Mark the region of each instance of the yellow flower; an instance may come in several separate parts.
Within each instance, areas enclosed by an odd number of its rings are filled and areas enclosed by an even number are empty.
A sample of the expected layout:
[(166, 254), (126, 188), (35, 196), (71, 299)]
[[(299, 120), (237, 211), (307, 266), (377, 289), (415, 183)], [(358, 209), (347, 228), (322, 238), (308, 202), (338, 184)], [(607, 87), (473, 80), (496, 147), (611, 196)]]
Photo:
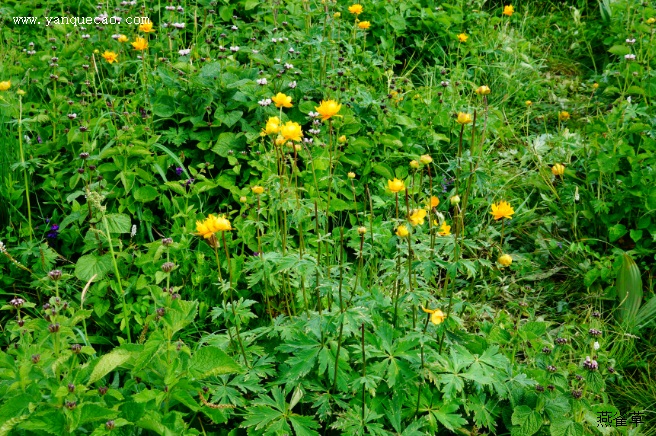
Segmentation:
[(18, 95), (23, 96), (27, 93), (24, 90), (20, 89), (19, 88), (16, 92)]
[(648, 19), (647, 18), (646, 23), (649, 25), (656, 23), (656, 18), (653, 17)]
[(466, 42), (468, 40), (469, 36), (467, 34), (463, 33), (459, 34), (458, 33), (457, 37), (460, 42)]
[(360, 235), (364, 235), (367, 231), (367, 228), (363, 226), (359, 226), (357, 230)]
[(118, 54), (114, 52), (110, 51), (105, 51), (102, 55), (103, 58), (110, 64), (116, 62), (117, 62)]
[(430, 164), (433, 160), (431, 156), (426, 154), (420, 156), (420, 162), (425, 165)]
[(559, 112), (558, 117), (559, 120), (562, 121), (566, 121), (570, 119), (570, 114), (566, 111), (561, 111), (563, 112)]
[(441, 225), (438, 230), (438, 235), (441, 236), (447, 236), (451, 234), (451, 226), (447, 225), (446, 221), (444, 221)]
[(426, 215), (427, 214), (426, 210), (422, 209), (416, 209), (412, 211), (409, 217), (409, 221), (413, 226), (422, 225), (424, 224)]
[(231, 224), (229, 220), (222, 216), (216, 218), (215, 223), (215, 227), (218, 228), (218, 231), (231, 231), (232, 229)]
[(331, 100), (323, 101), (322, 99), (320, 106), (315, 107), (316, 111), (321, 115), (322, 120), (327, 120), (338, 113), (341, 108), (341, 104), (337, 103), (335, 100)]
[(457, 123), (462, 124), (468, 124), (472, 122), (472, 118), (470, 114), (461, 112), (459, 112), (457, 118)]
[(500, 256), (499, 257), (497, 260), (502, 266), (507, 267), (511, 265), (513, 261), (512, 257), (508, 254), (504, 254)]
[(256, 185), (251, 188), (252, 192), (257, 195), (261, 195), (264, 191), (264, 189), (262, 186)]
[(280, 119), (277, 117), (270, 117), (267, 122), (265, 128), (266, 135), (267, 134), (275, 134), (279, 132), (280, 128)]
[(137, 37), (134, 42), (131, 43), (135, 50), (143, 51), (144, 50), (148, 48), (148, 44), (146, 40), (144, 38), (138, 37)]
[(347, 174), (349, 179), (354, 179), (356, 176), (357, 175), (353, 172), (348, 172), (348, 174)]
[(409, 232), (406, 226), (404, 225), (400, 225), (395, 232), (397, 236), (403, 238), (408, 236), (409, 234)]
[(351, 14), (358, 15), (362, 13), (363, 11), (363, 7), (359, 4), (355, 4), (350, 6), (349, 6), (348, 10)]
[(512, 219), (512, 215), (514, 214), (514, 210), (508, 202), (504, 201), (500, 201), (499, 203), (493, 204), (491, 206), (491, 213), (496, 221), (500, 219), (505, 218)]
[(9, 80), (5, 81), (0, 82), (0, 91), (7, 91), (11, 86), (11, 81)]
[(123, 43), (127, 42), (128, 40), (127, 36), (122, 34), (117, 38), (117, 40), (118, 42)]
[(505, 7), (504, 5), (503, 15), (509, 16), (510, 17), (514, 12), (514, 7), (511, 5), (506, 5)]
[(99, 50), (97, 49), (96, 49), (92, 52), (95, 54), (99, 54)]
[(286, 141), (286, 139), (281, 135), (276, 136), (275, 145), (279, 146), (283, 145)]
[(358, 23), (358, 27), (361, 29), (365, 30), (370, 28), (371, 24), (369, 21), (362, 21)]
[(446, 316), (440, 309), (437, 309), (433, 310), (427, 309), (422, 306), (421, 305), (421, 309), (426, 313), (431, 314), (431, 322), (436, 325), (440, 324), (445, 320)]
[(271, 98), (277, 108), (283, 107), (287, 108), (291, 108), (292, 106), (292, 98), (282, 93), (278, 93), (277, 95)]
[(406, 189), (403, 181), (396, 178), (392, 179), (394, 180), (388, 180), (388, 187), (393, 193), (397, 193)]
[(565, 167), (561, 164), (556, 164), (550, 168), (553, 175), (557, 177), (560, 176), (562, 177), (565, 171)]
[(347, 139), (345, 135), (341, 135), (338, 139), (338, 142), (344, 144), (342, 143), (346, 143)]
[(525, 103), (526, 106), (529, 107), (533, 104), (532, 101), (528, 100)]
[(595, 82), (596, 83), (593, 83), (592, 87), (593, 89), (597, 89), (599, 86), (599, 84)]
[(435, 196), (431, 196), (430, 200), (429, 201), (430, 207), (434, 207), (433, 208), (438, 206), (440, 202), (439, 198)]
[(209, 229), (206, 221), (200, 222), (202, 221), (196, 221), (196, 227), (197, 233), (199, 236), (203, 236), (206, 240), (207, 239), (211, 238), (214, 233), (213, 231)]
[(288, 121), (285, 125), (281, 126), (280, 131), (283, 137), (287, 140), (301, 141), (302, 135), (302, 130), (300, 124), (296, 123), (297, 122)]
[(339, 12), (335, 12), (333, 16), (335, 18), (339, 18), (341, 17), (341, 13)]
[(485, 85), (481, 85), (483, 86), (479, 86), (475, 91), (476, 94), (481, 95), (486, 95), (490, 94), (491, 91), (489, 87)]
[(412, 168), (419, 168), (419, 164), (416, 160), (412, 160), (411, 162), (410, 160), (409, 166)]
[(139, 26), (139, 30), (145, 33), (149, 33), (154, 31), (153, 28), (153, 23), (150, 21), (146, 22), (148, 23), (144, 23), (140, 25)]
[(240, 202), (242, 203), (246, 203), (248, 201), (247, 197), (243, 196), (240, 197)]

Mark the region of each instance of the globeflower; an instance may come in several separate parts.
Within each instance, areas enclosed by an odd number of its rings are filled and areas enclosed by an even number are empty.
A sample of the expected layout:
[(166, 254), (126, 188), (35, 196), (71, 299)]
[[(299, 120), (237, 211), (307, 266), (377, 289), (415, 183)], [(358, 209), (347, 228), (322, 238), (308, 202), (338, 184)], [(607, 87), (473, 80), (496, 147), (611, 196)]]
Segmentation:
[(280, 132), (284, 139), (288, 140), (301, 141), (302, 135), (302, 130), (300, 124), (296, 123), (297, 122), (288, 121), (286, 124), (280, 127)]
[(466, 42), (468, 40), (469, 36), (467, 34), (463, 33), (459, 34), (458, 33), (457, 37), (460, 42)]
[(148, 44), (146, 40), (144, 38), (138, 37), (137, 37), (134, 42), (131, 43), (135, 50), (142, 51), (148, 48)]
[(398, 237), (403, 238), (408, 236), (409, 234), (409, 232), (406, 226), (404, 225), (400, 225), (395, 232)]
[(431, 322), (436, 325), (440, 324), (445, 320), (446, 316), (440, 309), (437, 309), (433, 310), (427, 309), (422, 306), (421, 309), (426, 313), (430, 314), (431, 316)]
[(491, 206), (491, 213), (493, 216), (494, 220), (498, 220), (504, 218), (512, 219), (512, 215), (514, 214), (514, 210), (508, 202), (504, 201), (500, 201), (499, 203), (493, 204)]
[(420, 156), (420, 162), (425, 165), (432, 163), (433, 160), (431, 156), (427, 154)]
[(510, 18), (514, 12), (514, 7), (511, 5), (505, 5), (503, 11), (503, 15), (509, 16)]
[(485, 85), (481, 85), (483, 86), (479, 86), (475, 91), (476, 94), (479, 95), (486, 95), (490, 94), (491, 91), (489, 87)]
[(261, 195), (264, 191), (264, 189), (262, 186), (256, 185), (251, 188), (252, 192), (257, 195)]
[(441, 225), (438, 230), (438, 235), (441, 236), (447, 236), (451, 234), (451, 226), (447, 225), (446, 221), (444, 221)]
[(409, 164), (410, 167), (415, 169), (419, 168), (419, 163), (415, 160), (411, 160)]
[(362, 13), (363, 12), (363, 8), (362, 5), (358, 4), (354, 4), (354, 5), (349, 6), (348, 11), (352, 14), (356, 15), (356, 16)]
[(267, 122), (265, 126), (265, 130), (266, 134), (275, 134), (279, 133), (280, 127), (280, 119), (277, 117), (270, 117)]
[(118, 54), (114, 52), (110, 51), (105, 51), (102, 55), (103, 58), (110, 64), (116, 62), (117, 62)]
[(439, 198), (435, 196), (431, 196), (429, 203), (430, 207), (434, 207), (433, 208), (438, 206), (440, 202)]
[(277, 95), (271, 98), (277, 108), (285, 107), (286, 108), (290, 108), (293, 106), (291, 102), (292, 102), (292, 98), (282, 93), (278, 93)]
[(357, 175), (353, 172), (348, 172), (347, 176), (348, 176), (349, 179), (354, 179), (356, 176)]
[(5, 81), (1, 81), (0, 84), (0, 91), (7, 91), (11, 86), (11, 81), (9, 80)]
[(202, 236), (206, 239), (210, 239), (216, 232), (223, 231), (228, 231), (232, 230), (231, 224), (229, 220), (222, 216), (215, 217), (215, 216), (211, 214), (203, 221), (196, 221), (196, 228), (199, 236)]
[(153, 28), (153, 23), (150, 21), (147, 22), (140, 25), (139, 26), (139, 30), (145, 33), (149, 33), (154, 31)]
[(422, 209), (416, 209), (411, 212), (411, 213), (409, 217), (409, 221), (413, 226), (422, 225), (423, 225), (425, 221), (424, 221), (427, 213), (426, 210)]
[(127, 42), (128, 40), (127, 36), (121, 33), (117, 39), (118, 42), (123, 43)]
[(551, 171), (554, 176), (558, 177), (558, 176), (562, 177), (565, 171), (565, 167), (561, 164), (556, 164), (551, 167)]
[(364, 235), (367, 231), (367, 228), (363, 226), (359, 226), (357, 230), (360, 235)]
[(372, 24), (368, 21), (362, 21), (358, 23), (358, 27), (363, 30), (369, 29), (371, 25)]
[(500, 264), (504, 267), (507, 267), (511, 265), (513, 261), (512, 257), (508, 254), (502, 254), (497, 260), (499, 264)]
[(388, 187), (393, 193), (397, 193), (401, 191), (405, 190), (405, 185), (403, 181), (396, 178), (392, 179), (394, 180), (388, 180)]
[(461, 112), (459, 112), (457, 118), (457, 123), (462, 124), (468, 124), (472, 122), (472, 118), (470, 114)]
[(558, 117), (559, 120), (562, 121), (568, 121), (570, 118), (570, 114), (566, 111), (561, 111), (563, 112), (559, 112)]
[(341, 105), (334, 100), (329, 100), (323, 101), (323, 99), (318, 107), (315, 107), (316, 111), (321, 115), (322, 120), (327, 120), (338, 113), (341, 109)]

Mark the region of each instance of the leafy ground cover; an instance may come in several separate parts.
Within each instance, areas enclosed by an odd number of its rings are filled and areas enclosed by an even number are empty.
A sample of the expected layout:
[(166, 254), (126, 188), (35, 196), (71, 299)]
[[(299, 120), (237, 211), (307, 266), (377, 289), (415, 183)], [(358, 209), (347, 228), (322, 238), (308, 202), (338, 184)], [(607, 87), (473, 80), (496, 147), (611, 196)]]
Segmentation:
[[(182, 434), (379, 435), (468, 434), (521, 435), (656, 434), (656, 385), (653, 379), (656, 253), (655, 4), (628, 0), (506, 3), (482, 1), (306, 1), (113, 1), (8, 0), (0, 4), (0, 293), (4, 300), (0, 313), (0, 434)], [(40, 25), (15, 21), (36, 16)], [(150, 21), (135, 25), (134, 17), (148, 17)]]

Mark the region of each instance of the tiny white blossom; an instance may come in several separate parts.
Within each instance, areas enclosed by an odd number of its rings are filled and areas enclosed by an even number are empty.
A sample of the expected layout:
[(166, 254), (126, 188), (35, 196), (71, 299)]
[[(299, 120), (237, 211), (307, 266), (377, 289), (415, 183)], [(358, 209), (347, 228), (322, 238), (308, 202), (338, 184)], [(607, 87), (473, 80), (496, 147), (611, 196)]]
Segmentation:
[(164, 8), (168, 11), (175, 11), (175, 6), (167, 6)]
[(182, 56), (186, 56), (186, 55), (190, 54), (191, 50), (189, 49), (180, 49), (178, 53)]
[(238, 52), (240, 49), (240, 47), (238, 46), (231, 46), (230, 49), (232, 52)]
[(599, 342), (595, 341), (593, 346), (594, 350), (598, 350), (600, 347), (600, 346)]
[(235, 25), (234, 25), (230, 28), (234, 31), (238, 30), (238, 27)]
[(132, 224), (131, 233), (131, 237), (137, 236), (136, 235), (137, 231), (137, 227), (135, 223), (133, 226)]
[(309, 117), (314, 118), (318, 117), (320, 114), (317, 112), (310, 111), (308, 114)]
[(577, 202), (580, 200), (578, 185), (575, 190), (574, 200)]
[(183, 23), (171, 23), (172, 27), (180, 29), (183, 29), (185, 26), (185, 24)]
[(276, 38), (272, 38), (271, 41), (272, 43), (276, 43), (277, 41), (277, 39)]
[(274, 58), (274, 60), (278, 63), (282, 62), (281, 61), (281, 59), (279, 58)]
[(1, 240), (0, 243), (0, 253), (2, 253), (6, 252), (5, 246), (3, 242)]
[(88, 34), (85, 34), (81, 35), (81, 38), (84, 39), (89, 39), (90, 37), (90, 35)]
[(253, 49), (252, 52), (254, 54), (260, 53), (259, 52), (259, 50), (257, 50)]
[(290, 82), (288, 86), (293, 89), (295, 89), (297, 86), (297, 82), (295, 81), (291, 81), (293, 82)]
[(634, 54), (628, 54), (624, 56), (626, 60), (634, 60), (636, 59), (636, 55)]
[(120, 37), (120, 34), (114, 34), (113, 33), (112, 38), (116, 40), (117, 39)]
[(293, 65), (289, 63), (285, 63), (284, 65), (285, 69), (293, 69), (294, 67)]
[(77, 114), (75, 113), (71, 113), (67, 115), (69, 119), (71, 119), (72, 120), (77, 118)]
[(184, 12), (184, 8), (182, 6), (178, 6), (176, 10), (178, 10), (176, 11), (180, 13)]
[(259, 78), (261, 79), (257, 79), (257, 81), (256, 81), (258, 85), (263, 85), (261, 86), (267, 85), (267, 79), (265, 78)]
[(260, 100), (258, 103), (260, 104), (258, 105), (264, 106), (262, 107), (269, 106), (272, 102), (272, 100), (267, 98), (267, 99)]
[(117, 16), (112, 16), (112, 19), (114, 23), (120, 23), (122, 22), (122, 18)]
[(296, 51), (294, 49), (290, 47), (288, 51), (289, 53), (293, 53)]
[(626, 42), (626, 43), (631, 44), (631, 45), (635, 43), (636, 41), (636, 39), (628, 39), (627, 37)]

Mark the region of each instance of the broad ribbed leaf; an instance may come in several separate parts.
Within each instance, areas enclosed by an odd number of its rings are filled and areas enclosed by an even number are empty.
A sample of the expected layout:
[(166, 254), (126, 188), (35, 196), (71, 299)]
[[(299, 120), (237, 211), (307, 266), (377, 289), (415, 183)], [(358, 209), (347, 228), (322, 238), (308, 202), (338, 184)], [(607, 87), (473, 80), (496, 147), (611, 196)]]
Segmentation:
[(639, 268), (634, 261), (627, 253), (623, 253), (622, 264), (618, 272), (616, 283), (616, 292), (619, 300), (618, 311), (619, 319), (624, 323), (631, 325), (635, 324), (636, 316), (641, 305), (643, 295), (641, 278)]

